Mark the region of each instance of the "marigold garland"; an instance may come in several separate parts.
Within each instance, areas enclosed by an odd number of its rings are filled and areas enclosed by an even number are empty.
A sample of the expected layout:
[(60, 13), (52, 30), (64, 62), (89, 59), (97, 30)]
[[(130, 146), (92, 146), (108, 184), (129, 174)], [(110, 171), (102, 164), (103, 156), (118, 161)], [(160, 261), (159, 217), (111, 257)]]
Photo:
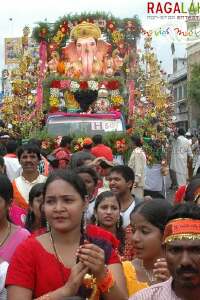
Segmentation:
[(124, 102), (124, 101), (121, 95), (117, 95), (115, 96), (111, 96), (111, 101), (114, 106), (121, 106)]

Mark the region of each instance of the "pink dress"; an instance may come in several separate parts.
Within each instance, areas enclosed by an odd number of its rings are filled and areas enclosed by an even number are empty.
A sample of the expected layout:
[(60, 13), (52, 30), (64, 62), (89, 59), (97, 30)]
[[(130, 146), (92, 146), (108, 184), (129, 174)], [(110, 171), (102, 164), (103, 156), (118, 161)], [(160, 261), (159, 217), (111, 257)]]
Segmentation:
[(10, 262), (11, 259), (15, 251), (15, 250), (19, 244), (30, 236), (30, 232), (23, 228), (22, 228), (19, 226), (17, 226), (15, 230), (9, 237), (2, 247), (0, 247), (0, 257), (5, 261)]

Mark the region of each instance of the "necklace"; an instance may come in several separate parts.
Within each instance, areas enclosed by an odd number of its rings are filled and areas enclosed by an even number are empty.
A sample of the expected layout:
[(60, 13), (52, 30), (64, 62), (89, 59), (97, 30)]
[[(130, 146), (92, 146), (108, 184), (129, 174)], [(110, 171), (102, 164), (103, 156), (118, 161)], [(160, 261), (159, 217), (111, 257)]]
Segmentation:
[(141, 266), (145, 274), (148, 279), (148, 280), (152, 286), (153, 283), (154, 285), (156, 281), (156, 277), (154, 275), (152, 270), (150, 270), (150, 271), (145, 268), (142, 260), (141, 265)]
[(8, 226), (7, 227), (5, 236), (2, 240), (1, 242), (0, 240), (0, 247), (2, 247), (4, 243), (5, 243), (9, 236), (11, 232), (11, 224), (12, 223), (8, 222)]
[(55, 255), (58, 261), (64, 265), (64, 263), (61, 257), (58, 253), (56, 249), (54, 240), (52, 234), (51, 230), (49, 231), (50, 235), (51, 244), (52, 244)]
[[(50, 228), (49, 235), (50, 239), (53, 249), (56, 259), (60, 272), (62, 278), (63, 284), (64, 286), (66, 282), (66, 280), (63, 268), (62, 266), (63, 265), (64, 266), (63, 260), (62, 259), (59, 255), (56, 248), (54, 239), (52, 233)], [(83, 241), (83, 236), (81, 235), (80, 241), (80, 245), (83, 244), (84, 240)], [(78, 295), (80, 291), (80, 294), (84, 293), (84, 289), (83, 291), (82, 288), (79, 288), (79, 290)], [(85, 299), (90, 299), (88, 298), (82, 298)], [(78, 263), (78, 258), (77, 261)], [(62, 262), (62, 265), (61, 264)]]
[(143, 269), (145, 273), (146, 277), (147, 275), (148, 280), (152, 286), (153, 283), (155, 283), (156, 279), (153, 273), (153, 271), (148, 271), (144, 266)]
[(134, 262), (134, 266), (138, 269), (142, 270), (142, 271), (145, 275), (148, 281), (151, 285), (157, 283), (156, 278), (154, 275), (152, 270), (150, 270), (150, 271), (146, 269), (144, 265), (142, 260), (140, 259), (135, 259)]
[(63, 269), (60, 263), (62, 263), (63, 267), (64, 265), (64, 263), (60, 256), (59, 256), (55, 246), (55, 244), (52, 234), (51, 229), (49, 232), (51, 244), (52, 244), (53, 250), (56, 257), (57, 262), (60, 270), (60, 273), (62, 277), (63, 282), (65, 285), (65, 277)]

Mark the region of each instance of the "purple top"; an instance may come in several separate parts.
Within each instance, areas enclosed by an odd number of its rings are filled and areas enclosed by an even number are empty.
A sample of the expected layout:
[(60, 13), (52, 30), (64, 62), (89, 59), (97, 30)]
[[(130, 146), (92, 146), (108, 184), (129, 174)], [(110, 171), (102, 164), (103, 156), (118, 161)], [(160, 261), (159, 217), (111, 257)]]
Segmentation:
[(19, 227), (21, 226), (16, 226), (16, 228), (14, 232), (9, 236), (7, 240), (0, 249), (0, 256), (3, 260), (8, 262), (9, 263), (11, 259), (13, 254), (14, 254), (15, 250), (19, 244), (30, 236), (30, 233), (26, 229)]

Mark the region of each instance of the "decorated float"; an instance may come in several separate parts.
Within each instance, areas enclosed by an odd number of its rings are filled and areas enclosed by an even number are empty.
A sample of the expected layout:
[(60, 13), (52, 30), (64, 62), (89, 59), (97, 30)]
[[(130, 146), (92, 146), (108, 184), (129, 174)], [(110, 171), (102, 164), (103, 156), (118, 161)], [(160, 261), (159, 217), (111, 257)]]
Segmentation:
[[(10, 73), (12, 90), (10, 94), (5, 95), (2, 111), (6, 125), (14, 136), (18, 136), (24, 139), (35, 136), (42, 139), (44, 147), (51, 151), (55, 144), (55, 135), (74, 134), (72, 128), (76, 128), (73, 151), (81, 150), (82, 144), (82, 138), (98, 132), (103, 133), (105, 143), (112, 147), (114, 154), (123, 155), (124, 161), (127, 161), (131, 151), (130, 144), (130, 137), (132, 133), (140, 134), (144, 141), (144, 146), (149, 166), (159, 164), (160, 169), (161, 163), (166, 156), (166, 148), (167, 134), (170, 129), (172, 105), (165, 78), (165, 74), (151, 44), (151, 38), (145, 36), (144, 50), (137, 49), (137, 40), (144, 31), (141, 27), (138, 17), (119, 19), (105, 13), (95, 13), (93, 14), (67, 15), (52, 24), (40, 22), (33, 30), (32, 36), (38, 45), (38, 56), (33, 60), (27, 50), (28, 30), (25, 30), (22, 39), (22, 52), (20, 62), (17, 68)], [(49, 132), (41, 128), (45, 123), (48, 127)], [(129, 129), (125, 132), (125, 123), (129, 125)], [(60, 132), (60, 123), (64, 131)], [(73, 125), (70, 129), (70, 121)]]
[(97, 13), (95, 14), (67, 15), (54, 24), (40, 23), (33, 31), (33, 36), (39, 45), (40, 61), (40, 68), (37, 92), (37, 107), (43, 106), (48, 112), (47, 122), (47, 130), (50, 135), (79, 134), (86, 134), (93, 135), (96, 133), (119, 132), (125, 132), (125, 121), (131, 117), (133, 113), (132, 109), (134, 96), (132, 91), (133, 81), (133, 76), (136, 65), (136, 52), (137, 38), (139, 37), (141, 29), (138, 18), (126, 19), (121, 20), (110, 15)]

